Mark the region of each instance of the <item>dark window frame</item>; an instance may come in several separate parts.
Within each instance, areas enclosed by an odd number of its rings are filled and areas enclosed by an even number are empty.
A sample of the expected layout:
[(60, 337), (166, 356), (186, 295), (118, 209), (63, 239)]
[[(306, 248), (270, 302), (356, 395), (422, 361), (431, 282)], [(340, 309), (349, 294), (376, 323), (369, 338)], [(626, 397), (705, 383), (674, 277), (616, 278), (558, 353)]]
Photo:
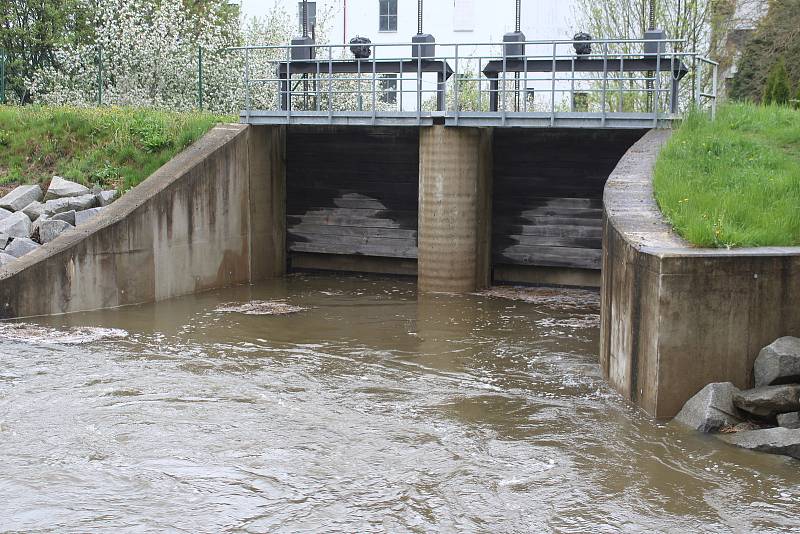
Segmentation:
[(387, 32), (385, 33), (397, 32), (398, 20), (398, 0), (379, 0), (379, 32)]

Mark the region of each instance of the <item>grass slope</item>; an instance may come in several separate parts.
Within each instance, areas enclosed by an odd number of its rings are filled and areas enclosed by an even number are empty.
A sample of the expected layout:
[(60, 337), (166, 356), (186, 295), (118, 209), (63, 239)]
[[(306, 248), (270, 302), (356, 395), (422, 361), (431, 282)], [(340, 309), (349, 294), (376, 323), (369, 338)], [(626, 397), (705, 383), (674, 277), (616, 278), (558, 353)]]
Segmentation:
[(800, 246), (800, 112), (783, 107), (730, 104), (720, 109), (715, 122), (700, 114), (691, 114), (674, 134), (660, 155), (655, 168), (654, 187), (656, 199), (662, 211), (680, 235), (695, 245), (706, 247)]
[(88, 185), (97, 183), (103, 186), (126, 190), (136, 185), (219, 122), (232, 121), (233, 117), (221, 117), (204, 113), (181, 113), (129, 108), (81, 108), (33, 106), (19, 107), (0, 106), (0, 184), (47, 183), (55, 174)]

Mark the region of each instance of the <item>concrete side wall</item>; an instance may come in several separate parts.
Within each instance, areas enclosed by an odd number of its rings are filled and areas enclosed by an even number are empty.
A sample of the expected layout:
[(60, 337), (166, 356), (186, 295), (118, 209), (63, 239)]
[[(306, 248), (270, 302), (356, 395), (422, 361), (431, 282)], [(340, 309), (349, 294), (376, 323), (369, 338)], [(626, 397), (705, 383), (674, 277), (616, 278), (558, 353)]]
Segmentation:
[[(251, 158), (251, 147), (263, 141), (251, 137), (251, 130), (241, 124), (217, 127), (87, 224), (65, 234), (0, 271), (0, 319), (73, 312), (150, 302), (281, 274), (283, 247), (268, 226), (273, 218), (283, 218), (276, 198), (280, 195), (281, 165), (278, 159), (280, 132), (273, 132), (271, 148)], [(263, 244), (259, 238), (270, 235), (274, 238)]]
[(492, 130), (472, 128), (449, 128), (436, 126), (420, 130), (419, 197), (418, 284), (421, 291), (461, 292), (474, 290), (488, 286), (490, 282), (491, 188)]
[(800, 248), (785, 247), (727, 250), (695, 248), (681, 240), (664, 220), (652, 196), (652, 168), (661, 147), (668, 137), (668, 132), (653, 131), (649, 133), (628, 152), (609, 179), (604, 196), (604, 237), (600, 361), (604, 373), (615, 388), (650, 414), (662, 418), (674, 416), (689, 398), (710, 382), (730, 381), (742, 388), (753, 387), (752, 365), (760, 349), (780, 336), (800, 334)]

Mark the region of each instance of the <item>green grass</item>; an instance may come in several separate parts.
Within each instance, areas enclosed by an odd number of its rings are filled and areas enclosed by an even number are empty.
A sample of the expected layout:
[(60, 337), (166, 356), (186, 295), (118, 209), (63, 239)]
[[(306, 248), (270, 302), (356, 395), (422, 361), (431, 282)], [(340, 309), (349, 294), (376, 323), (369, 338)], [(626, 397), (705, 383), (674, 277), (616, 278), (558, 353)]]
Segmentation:
[(98, 184), (108, 188), (113, 187), (123, 191), (135, 186), (179, 152), (195, 141), (217, 123), (235, 121), (234, 117), (224, 117), (203, 113), (177, 113), (136, 108), (81, 108), (30, 106), (20, 107), (0, 106), (0, 184), (47, 183), (55, 174), (86, 185)]
[(800, 112), (784, 107), (743, 104), (727, 104), (719, 110), (716, 121), (711, 121), (706, 115), (694, 114), (687, 117), (672, 137), (660, 155), (655, 168), (654, 187), (656, 199), (662, 211), (680, 235), (697, 246), (722, 248), (761, 246), (800, 246)]

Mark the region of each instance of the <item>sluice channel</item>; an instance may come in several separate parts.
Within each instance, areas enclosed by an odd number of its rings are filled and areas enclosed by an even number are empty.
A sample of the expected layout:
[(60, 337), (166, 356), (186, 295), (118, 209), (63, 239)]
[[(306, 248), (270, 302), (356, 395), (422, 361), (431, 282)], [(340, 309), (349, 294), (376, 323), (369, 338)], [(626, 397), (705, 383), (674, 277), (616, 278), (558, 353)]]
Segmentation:
[(0, 370), (0, 439), (3, 463), (0, 473), (0, 514), (2, 531), (371, 532), (487, 531), (496, 532), (675, 532), (786, 531), (796, 528), (800, 501), (800, 473), (790, 459), (725, 447), (677, 426), (660, 423), (623, 401), (605, 382), (597, 362), (599, 295), (595, 290), (497, 289), (479, 293), (418, 295), (415, 280), (374, 276), (293, 274), (283, 279), (198, 294), (153, 304), (2, 323), (4, 365)]

